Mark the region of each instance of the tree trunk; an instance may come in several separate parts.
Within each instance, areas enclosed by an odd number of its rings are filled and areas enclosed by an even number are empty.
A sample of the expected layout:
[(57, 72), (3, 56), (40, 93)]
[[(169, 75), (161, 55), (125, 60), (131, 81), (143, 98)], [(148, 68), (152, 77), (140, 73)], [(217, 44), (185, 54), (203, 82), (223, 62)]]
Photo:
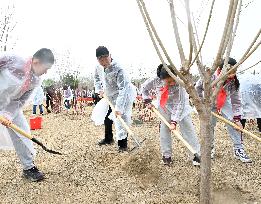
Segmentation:
[[(201, 145), (201, 170), (200, 191), (200, 203), (203, 204), (207, 204), (211, 203), (211, 151), (211, 147), (212, 139), (213, 135), (211, 125), (211, 108), (207, 108), (201, 116), (199, 116), (200, 121), (200, 125)], [(210, 106), (207, 107), (211, 107), (211, 104)]]

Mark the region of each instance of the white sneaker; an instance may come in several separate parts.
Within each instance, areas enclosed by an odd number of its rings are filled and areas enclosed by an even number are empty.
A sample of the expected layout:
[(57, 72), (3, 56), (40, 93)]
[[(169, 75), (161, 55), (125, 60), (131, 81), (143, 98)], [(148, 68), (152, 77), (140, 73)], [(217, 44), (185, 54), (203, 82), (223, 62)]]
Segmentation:
[(194, 157), (193, 161), (192, 159), (192, 164), (195, 166), (200, 166), (200, 160), (196, 157)]
[(244, 163), (251, 163), (252, 161), (245, 152), (243, 148), (239, 149), (234, 149), (234, 157)]
[(211, 159), (214, 159), (215, 153), (215, 148), (213, 148), (215, 147), (211, 148)]

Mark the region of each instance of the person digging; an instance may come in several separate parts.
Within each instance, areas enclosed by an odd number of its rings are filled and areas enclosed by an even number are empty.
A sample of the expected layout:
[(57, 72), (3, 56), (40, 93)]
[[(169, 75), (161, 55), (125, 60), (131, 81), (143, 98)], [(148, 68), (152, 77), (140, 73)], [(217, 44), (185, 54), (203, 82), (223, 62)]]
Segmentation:
[[(40, 85), (40, 76), (46, 73), (51, 68), (54, 63), (54, 56), (51, 50), (46, 48), (42, 48), (35, 53), (32, 58), (26, 59), (18, 55), (3, 53), (0, 56), (0, 85), (1, 83), (0, 92), (0, 116), (4, 117), (7, 120), (1, 121), (2, 125), (9, 127), (14, 124), (26, 132), (30, 133), (29, 125), (22, 111), (24, 105), (31, 95), (34, 89)], [(23, 168), (23, 176), (30, 181), (39, 181), (44, 179), (44, 174), (38, 170), (34, 163), (34, 159), (36, 152), (33, 145), (33, 141), (25, 137), (11, 129), (8, 128), (8, 133)]]

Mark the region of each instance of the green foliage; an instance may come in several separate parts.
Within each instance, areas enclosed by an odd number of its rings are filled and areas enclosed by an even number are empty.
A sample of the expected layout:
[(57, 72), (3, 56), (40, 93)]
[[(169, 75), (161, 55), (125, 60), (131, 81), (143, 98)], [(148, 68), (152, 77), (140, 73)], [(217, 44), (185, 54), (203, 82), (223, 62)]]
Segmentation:
[(45, 79), (42, 84), (44, 88), (49, 87), (56, 84), (55, 80), (53, 79)]
[(78, 87), (79, 83), (78, 74), (74, 74), (66, 73), (62, 76), (61, 75), (61, 80), (63, 87), (64, 85), (69, 86), (73, 89), (76, 89)]

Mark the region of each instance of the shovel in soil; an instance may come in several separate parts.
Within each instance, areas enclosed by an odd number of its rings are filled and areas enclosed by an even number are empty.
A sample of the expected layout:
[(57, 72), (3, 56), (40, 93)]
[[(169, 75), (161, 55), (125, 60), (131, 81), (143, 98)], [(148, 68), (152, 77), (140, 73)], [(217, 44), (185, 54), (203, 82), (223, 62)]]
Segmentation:
[(248, 135), (257, 140), (260, 142), (261, 142), (261, 138), (257, 136), (251, 132), (241, 128), (234, 123), (229, 120), (226, 119), (220, 115), (216, 113), (212, 112), (211, 113), (211, 114), (220, 120), (236, 129), (237, 130), (242, 132), (246, 134), (247, 135)]
[[(130, 151), (134, 151), (133, 150), (140, 147), (142, 143), (146, 140), (146, 138), (141, 141), (139, 141), (139, 139), (135, 137), (134, 133), (133, 132), (125, 122), (122, 118), (121, 116), (117, 116), (117, 118), (121, 123), (124, 127), (130, 136), (134, 141), (136, 145), (136, 146), (131, 149)], [(111, 108), (114, 113), (116, 111), (115, 108), (108, 98), (105, 94), (103, 94), (103, 98), (104, 98)]]
[[(40, 146), (47, 152), (53, 154), (63, 155), (61, 153), (53, 150), (48, 149), (47, 147), (38, 140), (31, 135), (27, 133), (15, 125), (13, 124), (12, 124), (7, 128), (10, 128), (23, 136), (29, 139)], [(0, 116), (0, 123), (5, 122), (7, 121), (4, 117)]]
[[(198, 154), (186, 140), (181, 136), (177, 130), (172, 130), (172, 132), (184, 145), (194, 156), (194, 159), (193, 160), (199, 163), (200, 163), (200, 156)], [(171, 126), (169, 123), (161, 114), (155, 107), (152, 107), (152, 109), (154, 112), (165, 124), (166, 125), (170, 128)]]

